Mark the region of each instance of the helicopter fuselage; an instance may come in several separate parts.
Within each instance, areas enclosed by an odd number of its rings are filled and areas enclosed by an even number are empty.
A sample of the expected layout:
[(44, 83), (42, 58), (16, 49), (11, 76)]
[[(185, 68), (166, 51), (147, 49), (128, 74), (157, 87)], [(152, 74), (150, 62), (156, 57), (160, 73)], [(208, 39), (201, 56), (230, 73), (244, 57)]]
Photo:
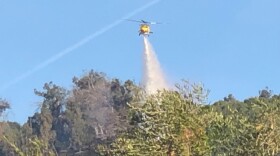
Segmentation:
[(150, 31), (150, 25), (148, 24), (141, 24), (140, 27), (139, 31), (139, 35), (148, 35), (153, 32)]

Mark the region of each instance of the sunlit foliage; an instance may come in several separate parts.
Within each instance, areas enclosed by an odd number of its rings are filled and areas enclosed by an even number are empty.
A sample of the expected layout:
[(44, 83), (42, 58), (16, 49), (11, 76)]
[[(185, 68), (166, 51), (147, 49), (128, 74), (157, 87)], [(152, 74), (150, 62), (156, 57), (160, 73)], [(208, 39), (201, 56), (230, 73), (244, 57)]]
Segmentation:
[[(222, 100), (208, 104), (207, 98), (209, 91), (200, 83), (193, 84), (184, 80), (172, 90), (160, 90), (157, 94), (149, 95), (131, 80), (123, 82), (117, 79), (110, 79), (103, 73), (91, 71), (78, 78), (73, 77), (73, 89), (67, 90), (51, 82), (44, 84), (43, 89), (35, 90), (35, 94), (42, 98), (38, 105), (38, 111), (22, 125), (4, 120), (0, 122), (0, 154), (5, 156), (62, 155), (92, 156), (96, 155), (113, 156), (148, 156), (152, 155), (177, 156), (198, 156), (205, 155), (210, 156), (280, 155), (280, 95), (274, 95), (272, 91), (267, 88), (260, 90), (258, 96), (240, 101), (230, 94)], [(0, 98), (0, 117), (6, 110), (10, 108), (10, 103)]]

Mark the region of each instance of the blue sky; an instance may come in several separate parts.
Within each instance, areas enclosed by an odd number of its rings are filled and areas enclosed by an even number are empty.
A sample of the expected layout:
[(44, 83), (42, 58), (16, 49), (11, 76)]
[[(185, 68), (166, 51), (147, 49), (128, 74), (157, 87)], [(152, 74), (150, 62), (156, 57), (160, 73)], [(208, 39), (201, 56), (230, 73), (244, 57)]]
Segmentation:
[[(84, 72), (92, 69), (105, 73), (111, 78), (118, 78), (124, 81), (130, 78), (138, 83), (141, 79), (142, 65), (143, 39), (138, 36), (138, 24), (133, 22), (121, 21), (123, 17), (132, 16), (131, 19), (143, 19), (163, 22), (167, 24), (152, 26), (154, 34), (149, 38), (154, 48), (168, 78), (171, 83), (180, 82), (180, 79), (185, 79), (195, 82), (202, 82), (210, 92), (209, 99), (210, 103), (223, 98), (231, 93), (240, 100), (253, 96), (257, 96), (259, 90), (267, 86), (277, 94), (280, 92), (280, 76), (278, 68), (280, 64), (280, 0), (242, 0), (230, 1), (206, 0), (202, 1), (186, 0), (173, 1), (169, 0), (133, 0), (111, 1), (107, 0), (97, 1), (90, 0), (76, 1), (63, 0), (55, 1), (44, 0), (40, 1), (31, 0), (23, 1), (16, 1), (0, 0), (0, 69), (1, 73), (0, 80), (0, 97), (6, 99), (12, 104), (12, 109), (8, 113), (8, 119), (22, 123), (36, 111), (36, 105), (44, 99), (34, 95), (33, 88), (41, 90), (45, 82), (52, 81), (56, 84), (71, 89), (73, 76), (82, 76)], [(82, 45), (75, 46), (90, 36), (93, 37)], [(58, 56), (66, 51), (66, 55)]]

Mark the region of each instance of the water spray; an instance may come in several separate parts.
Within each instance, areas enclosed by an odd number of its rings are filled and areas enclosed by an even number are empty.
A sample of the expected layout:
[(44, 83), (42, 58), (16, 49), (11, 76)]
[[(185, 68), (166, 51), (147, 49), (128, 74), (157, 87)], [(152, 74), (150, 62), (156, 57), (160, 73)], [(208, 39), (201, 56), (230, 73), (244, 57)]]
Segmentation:
[(145, 35), (143, 35), (144, 40), (144, 44), (143, 63), (143, 77), (142, 82), (144, 87), (147, 94), (153, 94), (157, 92), (157, 90), (167, 89), (168, 87), (168, 85), (163, 72), (161, 68), (160, 64), (152, 47), (152, 46), (149, 41), (147, 36)]
[(131, 12), (110, 24), (104, 27), (92, 34), (82, 39), (76, 43), (63, 50), (59, 52), (53, 56), (47, 59), (41, 63), (37, 65), (33, 68), (27, 71), (1, 86), (0, 87), (0, 93), (4, 91), (12, 86), (29, 77), (35, 73), (41, 70), (46, 67), (62, 58), (66, 55), (70, 53), (79, 48), (87, 43), (103, 34), (122, 23), (123, 21), (123, 19), (127, 19), (132, 17), (137, 14), (155, 5), (161, 1), (162, 0), (153, 0), (141, 7)]

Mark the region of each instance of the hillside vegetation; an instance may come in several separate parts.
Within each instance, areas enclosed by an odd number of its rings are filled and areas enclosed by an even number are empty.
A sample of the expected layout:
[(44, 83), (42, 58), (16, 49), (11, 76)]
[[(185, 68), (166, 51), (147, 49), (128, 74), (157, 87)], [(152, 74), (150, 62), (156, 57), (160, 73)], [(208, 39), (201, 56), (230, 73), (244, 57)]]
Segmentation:
[[(91, 156), (97, 155), (108, 156), (213, 156), (251, 156), (275, 155), (280, 154), (280, 95), (274, 95), (267, 88), (260, 91), (258, 96), (249, 98), (243, 101), (238, 101), (233, 95), (229, 95), (223, 99), (210, 105), (206, 104), (207, 92), (200, 84), (191, 84), (185, 81), (177, 85), (175, 90), (171, 91), (165, 90), (160, 91), (156, 94), (148, 96), (140, 87), (130, 80), (123, 82), (117, 79), (109, 79), (105, 74), (91, 71), (79, 78), (73, 77), (73, 89), (67, 90), (51, 82), (44, 84), (43, 89), (34, 90), (34, 93), (43, 98), (38, 111), (22, 125), (14, 122), (0, 122), (0, 155), (7, 156), (54, 156), (58, 155)], [(0, 99), (0, 117), (11, 104), (3, 99)]]

